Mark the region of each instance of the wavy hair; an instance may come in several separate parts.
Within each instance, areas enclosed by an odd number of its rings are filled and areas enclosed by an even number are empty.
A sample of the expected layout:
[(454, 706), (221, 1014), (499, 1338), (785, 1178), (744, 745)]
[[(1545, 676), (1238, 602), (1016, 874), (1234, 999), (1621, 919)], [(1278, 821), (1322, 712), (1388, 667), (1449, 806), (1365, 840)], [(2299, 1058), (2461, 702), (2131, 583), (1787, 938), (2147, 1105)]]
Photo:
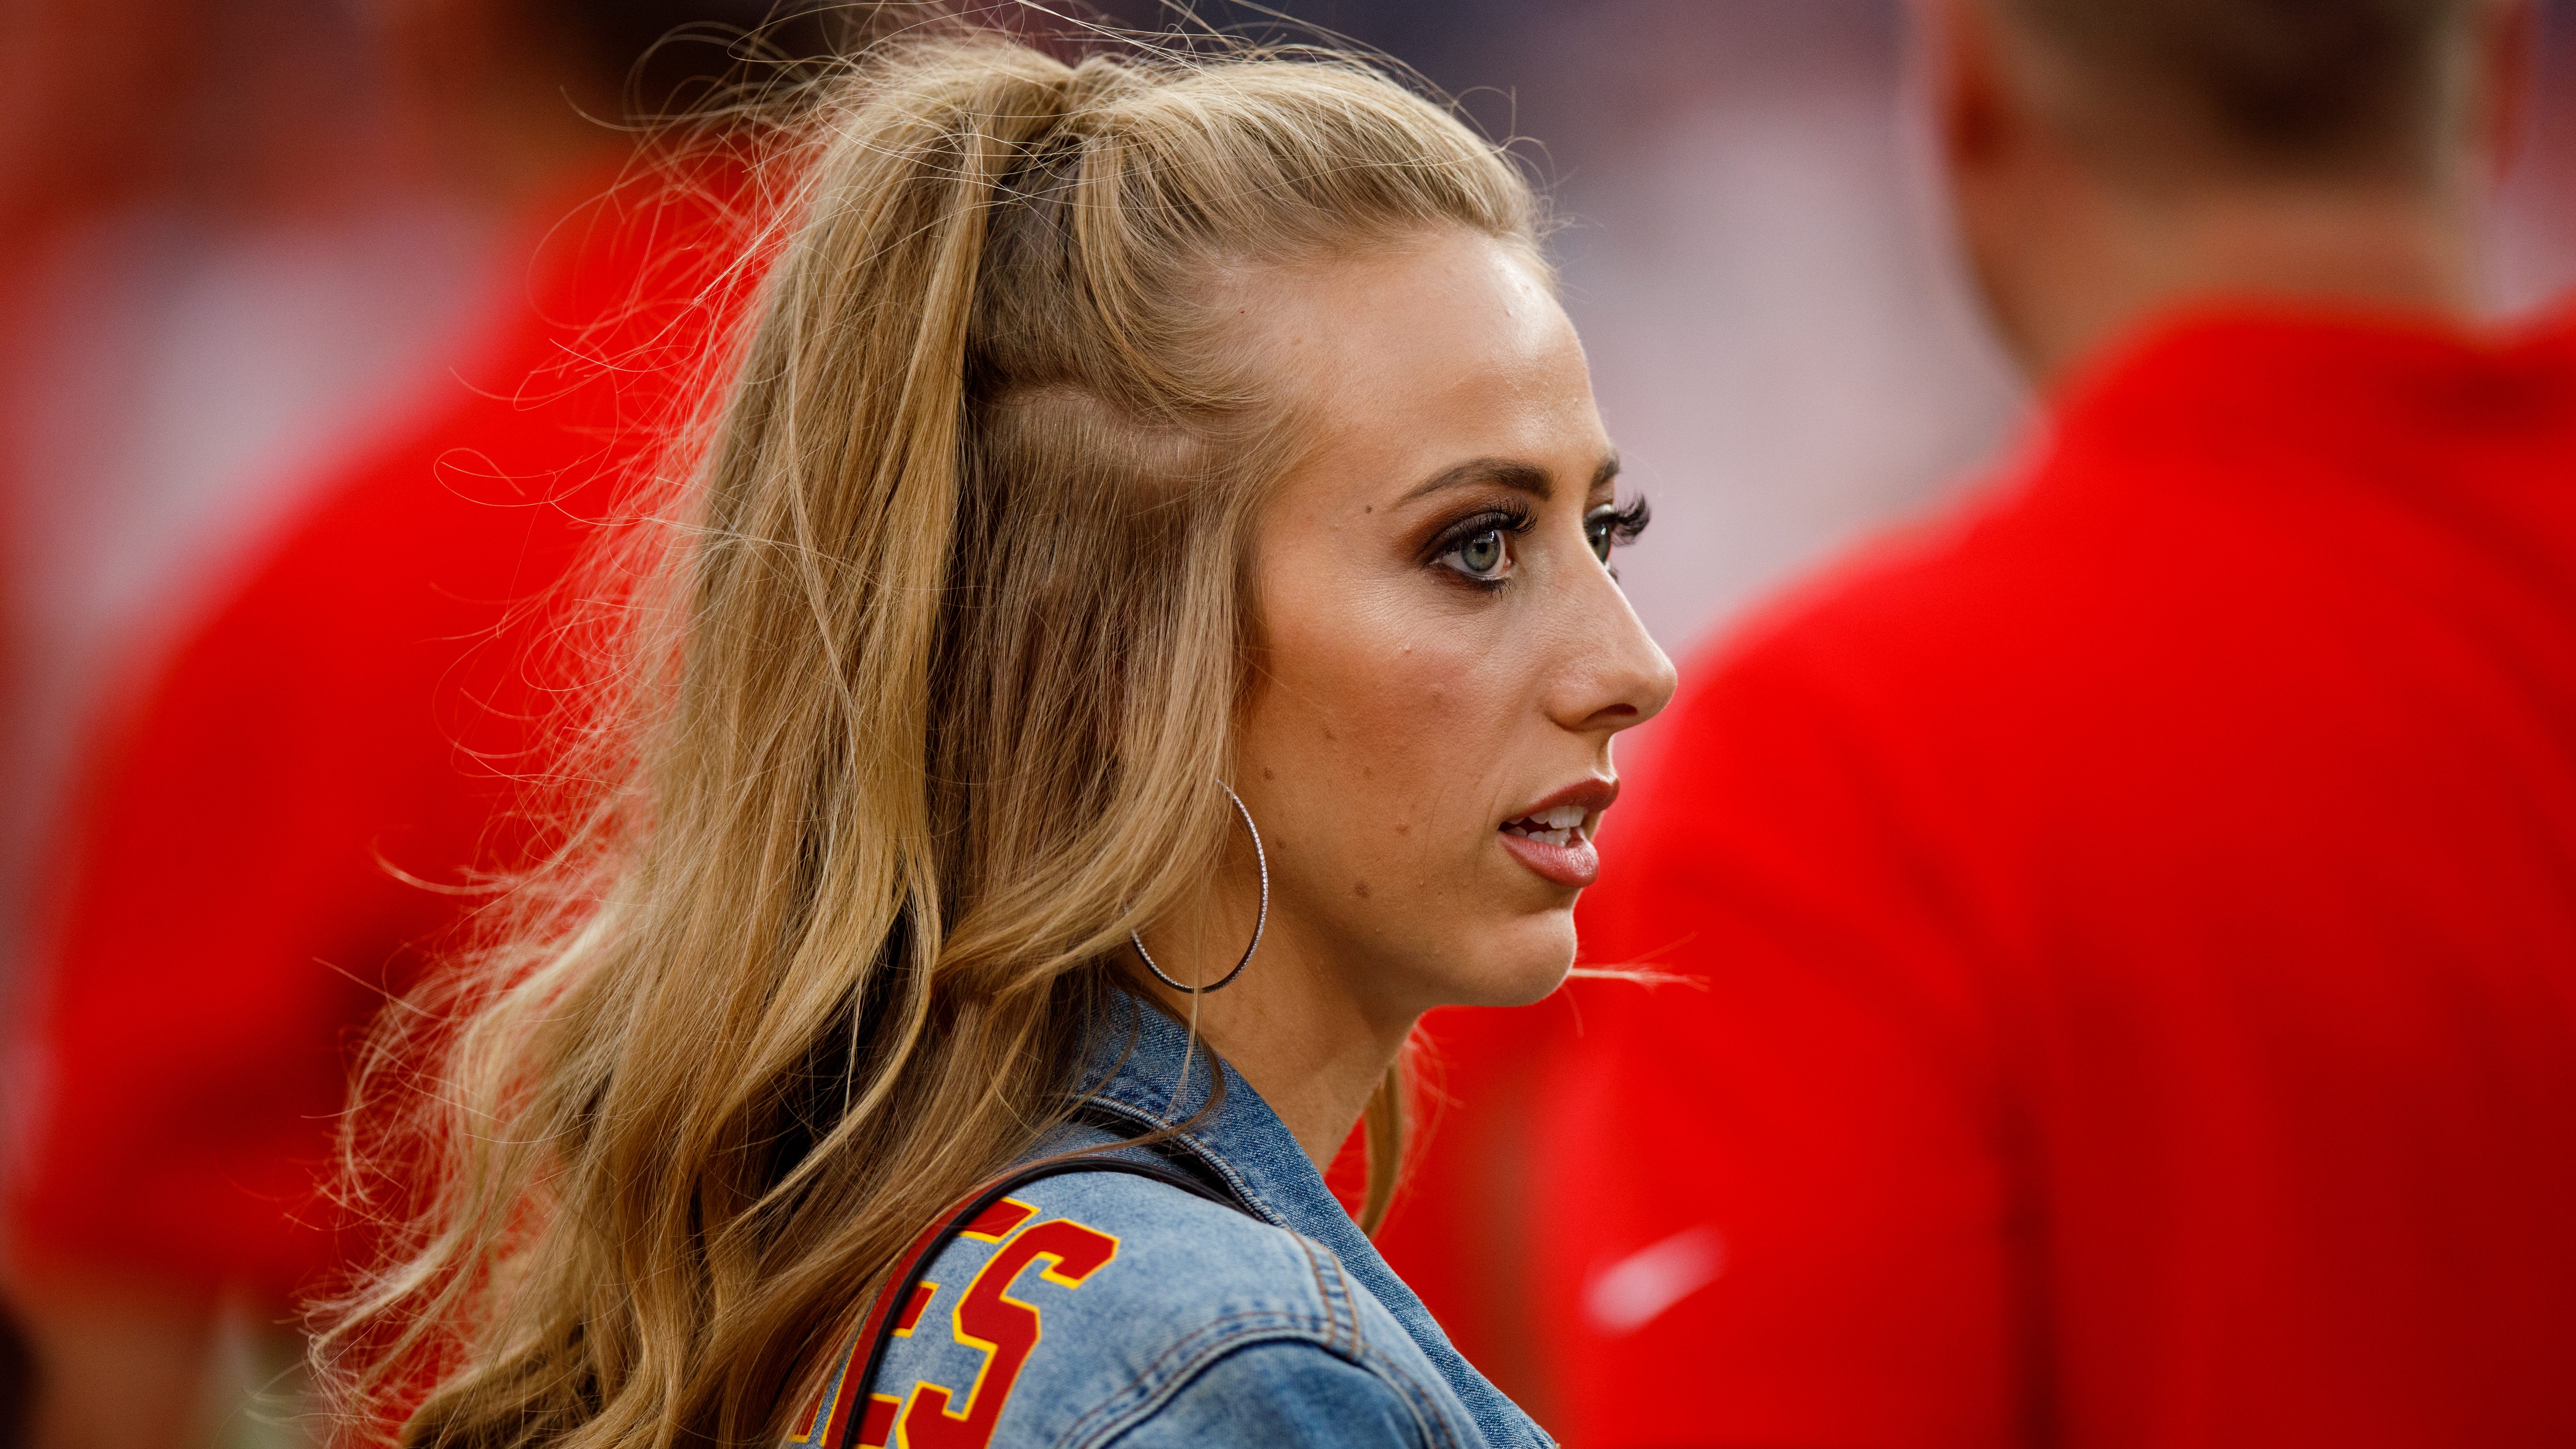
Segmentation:
[[(739, 1445), (773, 1443), (819, 1363), (921, 1224), (1062, 1121), (1096, 1002), (1118, 976), (1127, 931), (1180, 903), (1226, 846), (1234, 719), (1248, 688), (1255, 516), (1304, 434), (1263, 365), (1220, 326), (1219, 290), (1431, 229), (1466, 228), (1535, 251), (1533, 193), (1515, 164), (1453, 116), (1360, 62), (1329, 54), (1097, 54), (1072, 64), (994, 35), (956, 33), (880, 46), (832, 79), (804, 121), (786, 227), (647, 606), (640, 606), (616, 735), (632, 763), (516, 928), (409, 1019), (444, 1022), (404, 1135), (358, 1157), (421, 1168), (418, 1209), (390, 1264), (335, 1307), (320, 1344), (353, 1426), (423, 1447)], [(1370, 1114), (1370, 1221), (1394, 1184), (1402, 1093), (1392, 1074)], [(375, 1048), (379, 1076), (428, 1050), (398, 1031)]]

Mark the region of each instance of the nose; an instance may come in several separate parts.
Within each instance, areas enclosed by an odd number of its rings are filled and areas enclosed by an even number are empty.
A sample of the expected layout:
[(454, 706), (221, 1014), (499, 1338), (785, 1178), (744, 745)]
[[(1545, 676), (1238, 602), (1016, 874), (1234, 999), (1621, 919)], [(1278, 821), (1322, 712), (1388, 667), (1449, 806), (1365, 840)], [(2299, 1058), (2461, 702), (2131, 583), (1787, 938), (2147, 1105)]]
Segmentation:
[(1606, 735), (1638, 725), (1657, 714), (1669, 701), (1677, 685), (1677, 673), (1669, 658), (1646, 631), (1623, 592), (1606, 570), (1594, 570), (1571, 592), (1570, 615), (1564, 636), (1570, 645), (1555, 677), (1560, 682), (1548, 710), (1559, 725), (1573, 731)]

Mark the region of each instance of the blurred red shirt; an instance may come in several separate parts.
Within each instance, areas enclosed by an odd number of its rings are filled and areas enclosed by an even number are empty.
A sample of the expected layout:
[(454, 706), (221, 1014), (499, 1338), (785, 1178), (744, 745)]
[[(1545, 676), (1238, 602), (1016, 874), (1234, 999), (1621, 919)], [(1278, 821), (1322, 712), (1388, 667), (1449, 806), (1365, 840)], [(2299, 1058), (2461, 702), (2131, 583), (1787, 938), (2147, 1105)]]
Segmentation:
[(721, 183), (704, 193), (636, 180), (572, 212), (550, 207), (505, 342), (459, 377), (419, 424), (332, 483), (173, 656), (97, 758), (73, 828), (44, 996), (41, 1104), (10, 1212), (16, 1248), (34, 1260), (104, 1268), (185, 1288), (241, 1287), (280, 1307), (350, 1250), (322, 1193), (358, 1036), (488, 896), (454, 890), (524, 863), (546, 801), (530, 794), (575, 670), (554, 650), (569, 594), (558, 586), (659, 448), (699, 374), (722, 309), (719, 270), (735, 257)]
[(2410, 325), (2217, 312), (2172, 321), (2075, 384), (2011, 484), (1968, 515), (1828, 577), (1695, 666), (1611, 820), (1604, 879), (1582, 906), (1587, 960), (1649, 964), (1689, 984), (1588, 989), (1545, 1108), (1538, 1158), (1549, 1325), (1563, 1336), (1566, 1433), (1585, 1449), (1651, 1445), (2576, 1445), (2576, 317), (2495, 343)]

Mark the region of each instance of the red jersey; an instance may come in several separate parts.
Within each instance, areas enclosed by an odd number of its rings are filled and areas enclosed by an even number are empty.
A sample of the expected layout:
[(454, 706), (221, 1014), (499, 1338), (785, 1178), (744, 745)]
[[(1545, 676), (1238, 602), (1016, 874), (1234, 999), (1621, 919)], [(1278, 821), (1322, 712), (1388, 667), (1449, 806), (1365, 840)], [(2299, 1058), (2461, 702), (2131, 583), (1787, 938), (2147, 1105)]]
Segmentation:
[(1545, 1105), (1539, 1155), (1548, 1290), (1566, 1354), (1564, 1430), (1580, 1445), (2171, 1446), (2576, 1445), (2576, 317), (2514, 340), (2248, 310), (2175, 319), (2073, 385), (2017, 476), (1967, 515), (1831, 576), (1694, 666), (1610, 823), (1603, 880), (1582, 905), (1586, 959), (1657, 967), (1685, 984), (1589, 987)]
[(10, 1224), (21, 1250), (191, 1285), (241, 1284), (278, 1306), (338, 1257), (321, 1186), (359, 1034), (484, 897), (453, 890), (525, 862), (529, 792), (567, 677), (548, 660), (561, 581), (695, 382), (721, 301), (700, 296), (735, 253), (718, 207), (704, 200), (636, 200), (624, 190), (548, 227), (507, 343), (454, 382), (451, 400), (329, 487), (160, 671), (138, 709), (98, 755), (78, 820), (45, 989), (43, 1103)]

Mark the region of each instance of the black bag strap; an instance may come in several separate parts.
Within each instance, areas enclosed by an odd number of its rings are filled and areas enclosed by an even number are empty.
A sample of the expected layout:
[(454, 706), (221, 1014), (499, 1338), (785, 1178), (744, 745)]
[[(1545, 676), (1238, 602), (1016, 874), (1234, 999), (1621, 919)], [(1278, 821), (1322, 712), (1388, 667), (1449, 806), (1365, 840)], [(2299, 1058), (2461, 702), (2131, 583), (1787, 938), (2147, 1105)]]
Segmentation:
[(1167, 1165), (1128, 1157), (1088, 1154), (1046, 1159), (1020, 1167), (980, 1187), (934, 1221), (909, 1248), (870, 1307), (854, 1346), (850, 1365), (827, 1404), (817, 1404), (826, 1419), (817, 1442), (824, 1449), (878, 1449), (890, 1442), (892, 1414), (900, 1405), (883, 1403), (870, 1392), (889, 1352), (903, 1309), (919, 1291), (924, 1275), (948, 1245), (1011, 1194), (1041, 1180), (1078, 1173), (1110, 1172), (1148, 1178), (1249, 1216), (1256, 1216), (1243, 1202)]

